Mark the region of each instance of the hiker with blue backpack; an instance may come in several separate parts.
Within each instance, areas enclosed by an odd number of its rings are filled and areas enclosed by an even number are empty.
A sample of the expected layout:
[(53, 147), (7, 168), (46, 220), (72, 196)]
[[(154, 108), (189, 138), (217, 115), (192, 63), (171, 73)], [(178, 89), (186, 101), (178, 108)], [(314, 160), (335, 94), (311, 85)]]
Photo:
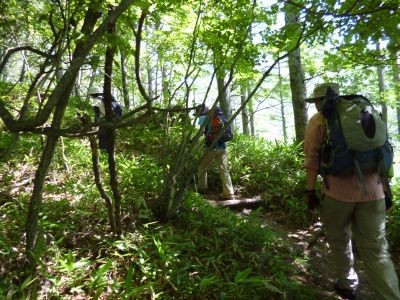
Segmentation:
[(213, 162), (216, 161), (218, 172), (219, 172), (222, 184), (222, 193), (219, 198), (222, 200), (229, 200), (234, 198), (234, 191), (228, 167), (227, 142), (233, 138), (233, 132), (230, 124), (227, 124), (226, 118), (221, 109), (216, 106), (214, 110), (210, 110), (208, 106), (204, 105), (200, 105), (195, 114), (199, 118), (197, 123), (201, 126), (204, 125), (204, 134), (205, 138), (204, 145), (204, 152), (198, 167), (198, 192), (202, 194), (206, 194), (208, 188), (207, 171)]
[[(103, 91), (97, 88), (89, 88), (88, 95), (93, 99), (92, 105), (95, 116), (95, 122), (98, 122), (106, 118), (105, 117), (104, 95)], [(107, 133), (105, 127), (99, 125), (98, 141), (99, 139), (99, 148), (104, 151), (108, 152), (109, 148), (108, 139)], [(112, 110), (114, 117), (118, 118), (122, 116), (123, 110), (121, 104), (117, 102), (114, 96), (112, 96), (111, 101)]]
[[(395, 269), (388, 250), (388, 245), (385, 235), (385, 219), (386, 211), (392, 204), (388, 179), (393, 159), (393, 151), (388, 141), (386, 124), (368, 99), (359, 95), (339, 96), (339, 86), (334, 83), (325, 83), (316, 86), (311, 97), (304, 101), (314, 103), (318, 112), (311, 117), (307, 125), (304, 144), (306, 177), (306, 196), (309, 209), (320, 206), (321, 219), (326, 229), (326, 234), (330, 248), (335, 271), (334, 290), (345, 299), (356, 299), (358, 283), (358, 276), (354, 268), (353, 242), (362, 260), (371, 286), (380, 299), (400, 299), (399, 284)], [(320, 200), (316, 192), (318, 179), (322, 177)]]

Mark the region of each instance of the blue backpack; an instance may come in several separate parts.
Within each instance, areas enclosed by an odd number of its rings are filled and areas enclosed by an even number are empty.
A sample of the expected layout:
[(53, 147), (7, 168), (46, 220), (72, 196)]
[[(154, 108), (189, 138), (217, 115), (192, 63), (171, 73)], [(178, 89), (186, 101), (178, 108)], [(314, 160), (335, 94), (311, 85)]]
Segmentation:
[(322, 113), (326, 120), (326, 140), (321, 150), (321, 173), (337, 176), (355, 174), (362, 183), (363, 173), (377, 173), (387, 183), (388, 177), (392, 176), (393, 150), (388, 138), (387, 126), (382, 117), (381, 113), (376, 110), (371, 102), (363, 96), (359, 95), (351, 95), (341, 96), (337, 95), (329, 87), (323, 104)]
[(122, 117), (123, 113), (123, 110), (121, 104), (118, 102), (114, 101), (110, 104), (112, 105), (112, 110), (115, 116), (118, 118)]
[(234, 136), (231, 124), (225, 125), (227, 124), (227, 120), (222, 110), (218, 107), (216, 107), (213, 115), (210, 121), (210, 126), (206, 126), (205, 132), (206, 136), (207, 142), (211, 143), (215, 138), (224, 126), (226, 126), (225, 130), (221, 137), (217, 141), (221, 143), (227, 142), (233, 139), (233, 135)]

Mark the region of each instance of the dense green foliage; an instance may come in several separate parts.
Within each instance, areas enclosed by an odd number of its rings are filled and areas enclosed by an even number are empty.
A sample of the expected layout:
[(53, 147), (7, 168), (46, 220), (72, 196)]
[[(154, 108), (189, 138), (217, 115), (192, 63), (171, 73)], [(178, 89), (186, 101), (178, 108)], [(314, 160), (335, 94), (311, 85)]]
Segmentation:
[[(125, 234), (116, 240), (109, 236), (106, 210), (94, 185), (90, 167), (90, 150), (86, 142), (82, 143), (78, 140), (64, 139), (64, 147), (58, 147), (47, 181), (40, 224), (41, 240), (41, 255), (37, 277), (24, 279), (22, 275), (24, 243), (24, 226), (29, 190), (25, 190), (32, 176), (36, 162), (31, 155), (36, 149), (36, 141), (27, 136), (22, 137), (15, 152), (19, 154), (0, 166), (2, 186), (16, 189), (10, 199), (1, 198), (1, 211), (0, 224), (4, 234), (0, 236), (1, 253), (0, 282), (1, 296), (19, 297), (27, 294), (31, 283), (39, 283), (39, 297), (57, 297), (68, 298), (79, 295), (92, 299), (103, 297), (110, 299), (128, 298), (139, 299), (159, 298), (164, 299), (180, 298), (205, 299), (282, 299), (309, 299), (318, 298), (318, 292), (295, 278), (302, 273), (296, 265), (300, 262), (307, 268), (307, 261), (302, 252), (293, 250), (265, 218), (265, 212), (272, 210), (283, 212), (300, 227), (309, 222), (303, 199), (304, 173), (301, 166), (303, 160), (300, 145), (286, 145), (248, 137), (237, 134), (230, 148), (232, 176), (239, 193), (249, 196), (258, 195), (265, 201), (261, 208), (250, 213), (238, 212), (212, 206), (193, 192), (189, 192), (175, 221), (164, 225), (159, 224), (154, 217), (152, 206), (160, 190), (160, 164), (157, 157), (158, 149), (146, 148), (146, 152), (138, 153), (133, 144), (119, 143), (118, 159), (123, 199), (123, 223)], [(398, 240), (398, 203), (389, 216), (389, 237), (391, 242)], [(154, 135), (143, 134), (142, 139), (154, 140)], [(217, 174), (211, 173), (211, 180), (217, 180)], [(103, 170), (106, 156), (101, 155)], [(133, 132), (121, 132), (121, 137)], [(7, 138), (4, 134), (2, 142), (6, 143)], [(398, 194), (397, 185), (393, 193)]]
[(400, 193), (400, 185), (398, 180), (396, 180), (395, 185), (394, 183), (392, 189), (394, 201), (394, 205), (390, 212), (388, 214), (387, 230), (387, 234), (389, 243), (392, 245), (393, 249), (400, 249)]
[[(234, 144), (230, 149), (231, 162), (233, 173), (233, 181), (237, 183), (242, 188), (244, 193), (249, 193), (250, 195), (261, 194), (264, 199), (277, 207), (283, 207), (287, 205), (291, 197), (301, 194), (304, 184), (304, 172), (302, 171), (303, 155), (301, 145), (291, 144), (286, 144), (279, 142), (269, 142), (263, 139), (256, 139), (243, 135), (239, 135), (236, 139)], [(286, 198), (284, 191), (286, 191)]]
[[(304, 176), (302, 145), (286, 143), (295, 133), (298, 141), (302, 140), (306, 116), (304, 104), (299, 96), (319, 82), (335, 80), (340, 83), (343, 93), (364, 93), (387, 110), (392, 131), (400, 128), (398, 51), (399, 6), (396, 0), (374, 1), (263, 1), (229, 0), (209, 1), (157, 0), (145, 1), (123, 0), (91, 1), (13, 0), (0, 2), (0, 226), (0, 298), (133, 298), (249, 299), (266, 298), (310, 299), (319, 297), (298, 278), (299, 266), (308, 270), (307, 257), (284, 244), (284, 240), (265, 220), (265, 213), (279, 212), (297, 226), (309, 225), (310, 218), (303, 201)], [(202, 145), (199, 132), (191, 115), (196, 105), (202, 103), (219, 105), (243, 132), (283, 134), (285, 142), (267, 142), (262, 139), (238, 134), (230, 146), (231, 175), (238, 195), (262, 199), (260, 210), (235, 212), (211, 206), (196, 194), (196, 168)], [(99, 153), (100, 174), (97, 173), (97, 151), (90, 149), (88, 138), (99, 125), (80, 113), (92, 111), (88, 90), (93, 87), (103, 89), (106, 115), (100, 126), (116, 127), (116, 153)], [(388, 216), (388, 234), (394, 250), (398, 249), (399, 209), (397, 203)], [(125, 105), (125, 115), (117, 121), (110, 114), (112, 93)], [(299, 67), (288, 75), (286, 58), (294, 52)], [(219, 191), (219, 175), (210, 171), (210, 188)], [(294, 20), (283, 25), (284, 14)], [(394, 195), (400, 196), (398, 185), (394, 182)], [(297, 80), (292, 74), (305, 74)], [(294, 111), (287, 108), (290, 101)]]
[[(44, 297), (86, 295), (91, 298), (104, 297), (115, 299), (120, 297), (149, 298), (159, 295), (162, 299), (185, 298), (253, 299), (278, 298), (284, 292), (288, 295), (304, 295), (304, 299), (314, 294), (300, 283), (287, 277), (295, 271), (285, 259), (296, 259), (296, 254), (292, 257), (270, 229), (262, 227), (263, 222), (262, 215), (256, 213), (250, 216), (236, 216), (228, 211), (214, 208), (193, 194), (187, 201), (178, 222), (165, 226), (161, 226), (155, 222), (142, 224), (116, 241), (106, 237), (101, 229), (104, 224), (92, 222), (97, 218), (100, 207), (92, 203), (74, 205), (66, 200), (58, 201), (56, 205), (46, 204), (45, 211), (46, 218), (42, 225), (50, 230), (47, 235), (47, 249), (39, 269), (39, 279), (43, 288), (40, 294)], [(2, 288), (4, 292), (14, 293), (25, 288), (24, 284), (18, 284), (18, 273), (3, 274)], [(11, 259), (2, 263), (9, 271), (17, 258), (13, 250), (4, 247), (3, 255)], [(5, 210), (13, 217), (16, 209), (10, 204)], [(18, 218), (13, 221), (17, 226)]]

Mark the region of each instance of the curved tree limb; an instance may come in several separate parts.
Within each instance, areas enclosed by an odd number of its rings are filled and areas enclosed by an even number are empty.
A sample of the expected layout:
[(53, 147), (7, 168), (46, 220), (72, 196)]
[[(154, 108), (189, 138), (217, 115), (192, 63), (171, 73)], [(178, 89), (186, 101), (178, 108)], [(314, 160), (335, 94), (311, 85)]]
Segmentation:
[[(98, 190), (106, 205), (110, 223), (112, 232), (116, 232), (116, 224), (113, 212), (113, 202), (111, 197), (107, 193), (102, 183), (99, 160), (98, 149), (96, 139), (94, 136), (88, 136), (91, 148), (92, 158), (92, 168), (94, 175), (95, 183)], [(87, 114), (82, 115), (78, 114), (81, 120), (82, 125), (86, 128), (86, 127), (90, 126), (89, 122), (89, 118)]]
[(51, 59), (55, 59), (57, 57), (54, 55), (52, 55), (44, 52), (40, 50), (34, 48), (30, 46), (26, 45), (27, 46), (22, 46), (14, 48), (8, 50), (0, 64), (0, 75), (3, 71), (3, 70), (11, 56), (12, 55), (18, 52), (23, 51), (30, 51), (44, 57)]
[(83, 31), (84, 37), (78, 42), (79, 46), (79, 51), (75, 51), (73, 58), (69, 67), (58, 82), (48, 100), (41, 111), (37, 115), (35, 118), (16, 121), (8, 111), (4, 103), (0, 101), (0, 118), (2, 118), (9, 131), (16, 132), (32, 129), (45, 123), (49, 118), (59, 100), (63, 98), (67, 90), (74, 84), (77, 73), (84, 62), (89, 52), (100, 38), (104, 35), (108, 28), (109, 24), (113, 23), (135, 0), (123, 0), (121, 4), (112, 11), (97, 28), (93, 33)]
[[(142, 122), (151, 116), (154, 115), (154, 111), (162, 111), (167, 111), (164, 109), (159, 109), (155, 108), (153, 112), (147, 110), (147, 104), (134, 111), (129, 112), (129, 116), (133, 116), (133, 112), (138, 112), (146, 109), (146, 111), (141, 115), (134, 118), (126, 118), (126, 115), (122, 117), (122, 118), (115, 122), (111, 122), (103, 120), (98, 122), (88, 123), (88, 125), (83, 128), (78, 129), (73, 125), (68, 128), (60, 129), (62, 128), (55, 128), (50, 126), (44, 127), (38, 127), (31, 129), (24, 130), (28, 132), (49, 136), (62, 137), (77, 138), (95, 135), (95, 134), (99, 133), (97, 129), (93, 129), (93, 127), (102, 126), (102, 127), (115, 129), (120, 128), (125, 128)], [(182, 109), (171, 109), (170, 112), (178, 112), (182, 111)]]
[(135, 75), (139, 90), (141, 94), (148, 104), (150, 108), (152, 100), (150, 98), (143, 85), (140, 74), (140, 58), (141, 42), (142, 38), (143, 26), (145, 20), (148, 14), (148, 9), (144, 9), (139, 19), (137, 32), (133, 31), (136, 39), (135, 50)]

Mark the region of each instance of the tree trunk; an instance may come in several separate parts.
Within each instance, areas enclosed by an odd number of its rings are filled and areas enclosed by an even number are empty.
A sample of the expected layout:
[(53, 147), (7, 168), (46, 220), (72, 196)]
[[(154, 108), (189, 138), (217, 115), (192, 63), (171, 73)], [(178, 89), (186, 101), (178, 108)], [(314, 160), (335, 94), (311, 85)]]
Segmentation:
[[(249, 102), (248, 100), (248, 104), (247, 104), (250, 117), (250, 131), (252, 136), (255, 136), (255, 115), (253, 105), (253, 101), (251, 98)], [(250, 93), (250, 91), (248, 89), (247, 95), (251, 94)]]
[(94, 173), (96, 186), (102, 197), (104, 199), (108, 214), (111, 230), (115, 235), (117, 231), (115, 219), (114, 214), (113, 205), (113, 201), (111, 197), (107, 193), (103, 186), (101, 177), (99, 160), (98, 149), (95, 136), (89, 136), (89, 141), (91, 146), (92, 154), (92, 168)]
[(284, 141), (286, 144), (288, 140), (287, 127), (286, 122), (285, 109), (283, 93), (283, 89), (280, 63), (278, 64), (279, 76), (279, 84), (278, 82), (279, 88), (279, 97), (281, 113), (282, 126)]
[(125, 108), (128, 110), (129, 110), (130, 106), (130, 101), (129, 96), (127, 79), (126, 62), (126, 58), (123, 50), (120, 51), (120, 56), (122, 83), (123, 100)]
[(220, 107), (228, 119), (231, 115), (230, 104), (228, 99), (228, 95), (227, 91), (225, 87), (225, 74), (226, 76), (225, 70), (222, 69), (218, 69), (216, 73), (216, 77), (218, 92), (218, 98)]
[(171, 99), (171, 94), (169, 88), (169, 84), (170, 80), (167, 75), (167, 72), (165, 64), (161, 61), (161, 72), (162, 76), (161, 80), (162, 88), (162, 95), (163, 103), (164, 107), (168, 107), (170, 105)]
[(399, 64), (397, 58), (397, 53), (393, 53), (392, 56), (393, 63), (392, 67), (393, 81), (395, 88), (395, 96), (397, 97), (396, 102), (396, 106), (397, 126), (397, 134), (400, 134), (400, 69)]
[[(379, 88), (379, 96), (382, 109), (382, 115), (385, 122), (387, 123), (388, 119), (388, 111), (387, 106), (385, 102), (385, 89), (383, 71), (383, 67), (380, 65), (378, 66), (377, 67), (378, 82)], [(380, 46), (379, 41), (376, 45), (376, 49), (379, 50), (380, 48)]]
[[(290, 88), (291, 86), (293, 108), (294, 114), (295, 127), (296, 139), (297, 142), (303, 142), (305, 135), (305, 131), (307, 123), (307, 116), (306, 107), (304, 101), (306, 94), (305, 86), (304, 81), (304, 75), (301, 62), (301, 57), (300, 50), (297, 46), (293, 51), (289, 52), (288, 60), (289, 64)], [(285, 13), (285, 20), (287, 25), (298, 24), (297, 18), (298, 14), (291, 9), (287, 9)]]
[[(34, 181), (33, 180), (34, 188), (30, 200), (28, 214), (26, 222), (26, 254), (27, 264), (26, 268), (29, 273), (34, 273), (36, 269), (36, 259), (40, 257), (40, 253), (37, 251), (38, 241), (40, 237), (38, 234), (39, 215), (41, 207), (44, 184), (45, 180), (54, 152), (57, 141), (57, 138), (49, 136), (42, 154), (39, 165), (36, 171)], [(57, 120), (53, 119), (53, 124), (55, 124)]]
[[(26, 72), (27, 64), (26, 59), (23, 59), (22, 62), (22, 66), (20, 74), (19, 79), (18, 81), (22, 83), (24, 80)], [(22, 55), (25, 56), (25, 51), (22, 51)]]
[(251, 101), (247, 104), (249, 105), (250, 119), (250, 131), (252, 136), (255, 136), (255, 119), (254, 112), (252, 104), (252, 101)]
[[(154, 81), (152, 64), (151, 63), (152, 61), (153, 60), (149, 59), (146, 68), (147, 74), (147, 78), (148, 94), (150, 99), (154, 98), (156, 94), (156, 88), (154, 85)], [(146, 34), (150, 36), (150, 32), (149, 34), (150, 29), (147, 27), (145, 28)], [(151, 52), (151, 49), (147, 49), (147, 47), (149, 47), (149, 45), (150, 44), (146, 43), (146, 49), (150, 54)], [(151, 57), (151, 54), (148, 55)]]
[(378, 75), (379, 93), (380, 96), (379, 96), (382, 109), (382, 115), (385, 122), (387, 123), (388, 119), (388, 111), (387, 106), (385, 102), (384, 95), (385, 89), (384, 84), (383, 67), (378, 65), (377, 70)]
[[(114, 202), (114, 216), (116, 232), (113, 233), (117, 236), (120, 236), (122, 233), (121, 216), (121, 196), (119, 190), (119, 185), (117, 177), (117, 173), (115, 157), (115, 128), (106, 128), (107, 141), (108, 145), (108, 166), (110, 178), (109, 179), (110, 186), (113, 194)], [(104, 95), (105, 117), (108, 122), (113, 122), (112, 100), (112, 96), (111, 91), (113, 67), (113, 61), (115, 53), (115, 48), (109, 42), (106, 50), (105, 63), (104, 86)], [(115, 33), (115, 25), (111, 23), (107, 34), (111, 34)], [(110, 220), (111, 226), (113, 220)]]
[[(243, 134), (250, 135), (250, 131), (249, 124), (250, 120), (249, 119), (248, 105), (247, 105), (243, 108), (242, 115), (242, 122)], [(240, 95), (241, 102), (242, 106), (243, 104), (247, 98), (247, 93), (246, 95), (247, 89), (245, 85), (241, 85), (240, 90)]]

